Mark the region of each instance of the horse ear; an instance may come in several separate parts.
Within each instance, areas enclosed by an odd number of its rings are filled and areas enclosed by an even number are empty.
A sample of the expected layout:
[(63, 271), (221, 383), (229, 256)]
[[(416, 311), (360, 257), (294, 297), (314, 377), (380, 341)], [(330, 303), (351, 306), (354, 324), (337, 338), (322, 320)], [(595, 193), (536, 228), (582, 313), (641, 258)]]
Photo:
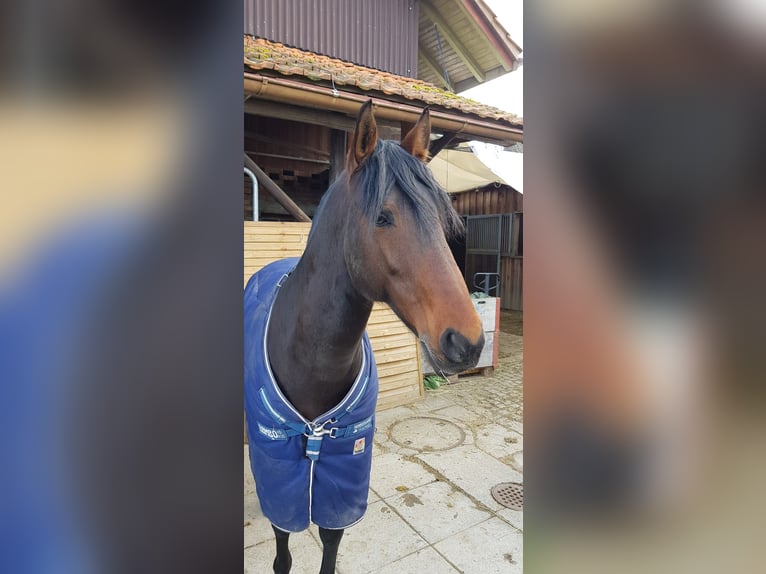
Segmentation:
[(427, 161), (431, 130), (430, 119), (430, 113), (428, 107), (426, 107), (419, 118), (415, 125), (404, 138), (400, 145), (411, 154), (422, 161)]
[(352, 143), (347, 160), (347, 169), (351, 174), (357, 166), (362, 164), (373, 152), (378, 142), (378, 137), (377, 126), (373, 114), (372, 107), (372, 100), (370, 99), (362, 105), (358, 115), (354, 131), (352, 135)]

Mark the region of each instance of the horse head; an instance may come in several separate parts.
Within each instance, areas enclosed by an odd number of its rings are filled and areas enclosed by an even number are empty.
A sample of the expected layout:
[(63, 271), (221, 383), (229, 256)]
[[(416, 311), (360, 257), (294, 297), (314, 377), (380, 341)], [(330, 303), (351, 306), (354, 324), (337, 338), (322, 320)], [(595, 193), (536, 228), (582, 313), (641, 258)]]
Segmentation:
[(454, 210), (446, 193), (436, 182), (426, 164), (430, 134), (430, 118), (428, 108), (424, 111), (413, 128), (400, 143), (379, 140), (371, 101), (367, 101), (360, 110), (346, 160), (347, 200), (350, 215), (344, 237), (344, 256), (349, 275), (357, 290), (369, 300), (387, 302), (398, 316), (418, 337), (434, 367), (443, 373), (456, 373), (475, 366), (484, 344), (482, 325), (471, 301), (467, 288), (447, 243), (447, 238), (463, 232), (462, 222)]

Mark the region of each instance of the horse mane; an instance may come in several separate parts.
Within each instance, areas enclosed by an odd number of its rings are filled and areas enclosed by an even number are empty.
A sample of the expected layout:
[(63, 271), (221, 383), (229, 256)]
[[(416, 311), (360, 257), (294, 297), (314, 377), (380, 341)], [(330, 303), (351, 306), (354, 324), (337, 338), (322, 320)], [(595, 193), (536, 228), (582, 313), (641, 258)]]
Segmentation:
[(390, 189), (395, 185), (400, 189), (410, 208), (419, 231), (441, 227), (448, 238), (462, 235), (464, 230), (462, 221), (453, 208), (445, 190), (436, 182), (426, 164), (410, 154), (394, 141), (379, 140), (375, 150), (353, 175), (351, 179), (357, 179), (362, 190), (362, 208), (364, 213), (373, 223), (381, 209)]
[[(425, 164), (413, 156), (394, 141), (379, 140), (374, 152), (351, 177), (358, 178), (362, 189), (362, 211), (373, 225), (391, 188), (395, 185), (401, 190), (412, 212), (419, 232), (440, 226), (448, 239), (464, 235), (463, 221), (453, 208), (446, 192), (435, 180)], [(342, 177), (331, 184), (323, 196), (313, 218), (314, 222), (318, 221), (325, 208), (333, 189), (344, 182)], [(309, 241), (317, 227), (313, 224), (309, 234)]]

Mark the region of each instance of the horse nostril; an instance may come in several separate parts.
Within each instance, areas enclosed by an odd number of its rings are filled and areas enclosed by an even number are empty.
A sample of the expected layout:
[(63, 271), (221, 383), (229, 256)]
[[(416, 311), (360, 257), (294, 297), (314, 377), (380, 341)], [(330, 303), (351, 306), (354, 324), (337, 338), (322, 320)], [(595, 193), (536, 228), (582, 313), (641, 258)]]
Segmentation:
[[(447, 359), (454, 363), (464, 363), (478, 358), (478, 354), (476, 351), (477, 346), (472, 344), (465, 336), (451, 328), (447, 328), (443, 333), (440, 341), (442, 351)], [(478, 346), (479, 353), (484, 344), (482, 340)]]

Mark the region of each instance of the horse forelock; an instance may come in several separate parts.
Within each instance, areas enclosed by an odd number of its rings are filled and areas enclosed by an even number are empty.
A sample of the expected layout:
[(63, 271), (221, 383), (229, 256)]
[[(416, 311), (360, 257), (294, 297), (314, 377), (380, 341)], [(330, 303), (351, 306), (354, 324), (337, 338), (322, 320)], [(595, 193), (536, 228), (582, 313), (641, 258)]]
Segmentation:
[(447, 238), (462, 234), (463, 230), (462, 221), (453, 208), (446, 192), (435, 180), (428, 167), (395, 142), (382, 140), (378, 142), (374, 152), (352, 177), (355, 183), (360, 189), (360, 197), (363, 213), (373, 224), (394, 185), (400, 190), (412, 213), (419, 232), (424, 233), (438, 226), (442, 228)]

